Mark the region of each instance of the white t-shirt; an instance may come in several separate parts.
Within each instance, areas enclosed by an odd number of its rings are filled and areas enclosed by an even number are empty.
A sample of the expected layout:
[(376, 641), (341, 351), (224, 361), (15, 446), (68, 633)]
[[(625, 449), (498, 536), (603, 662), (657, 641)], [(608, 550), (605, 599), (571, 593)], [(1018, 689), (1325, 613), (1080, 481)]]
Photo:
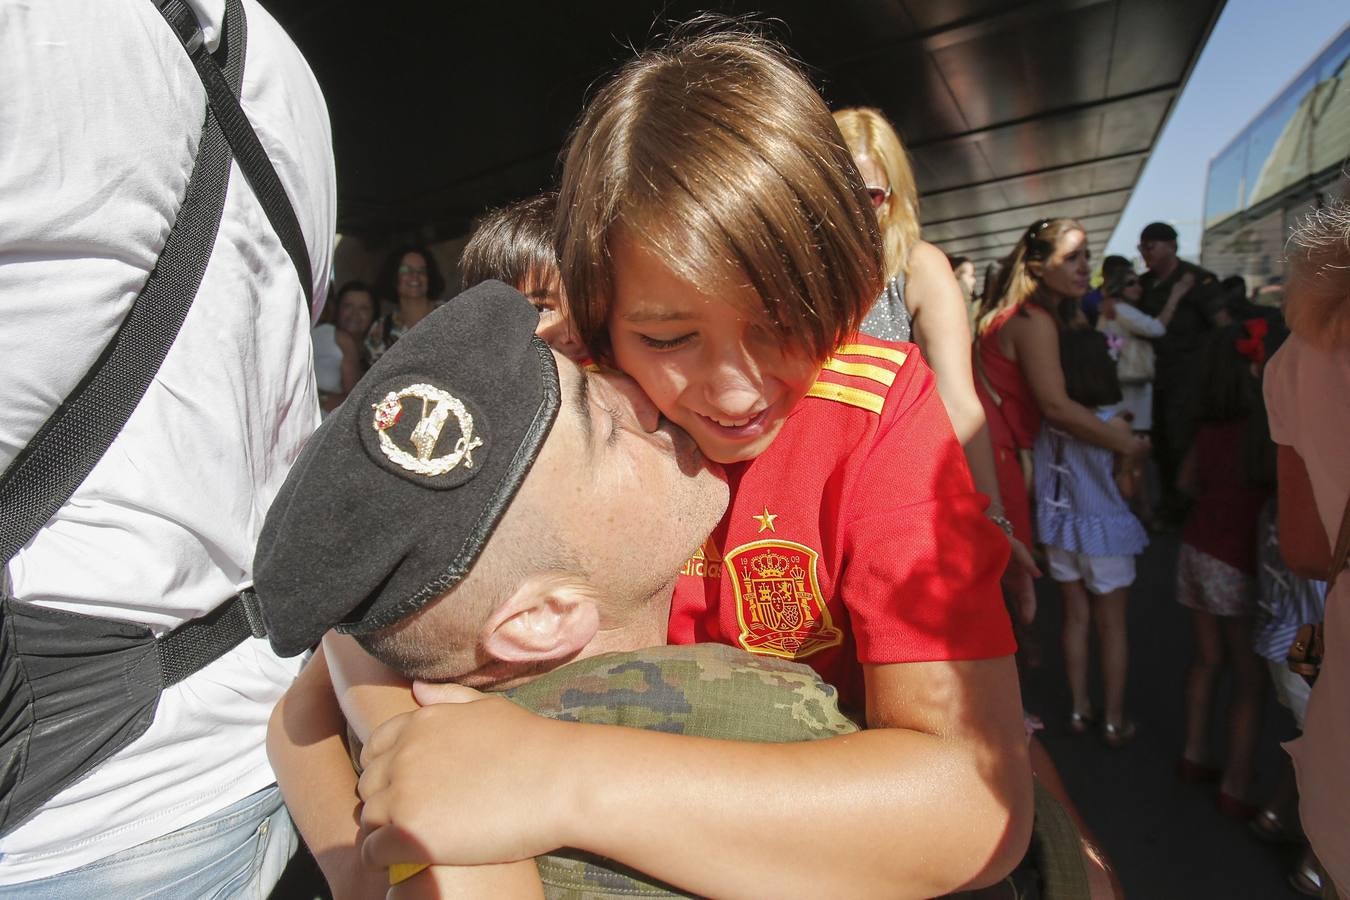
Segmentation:
[(320, 391), (334, 393), (342, 392), (342, 370), (343, 352), (336, 339), (336, 325), (325, 323), (315, 327), (312, 332), (313, 353), (317, 386)]
[[(335, 223), (335, 189), (330, 129), (324, 100), (305, 60), (271, 17), (253, 0), (244, 0), (249, 34), (241, 101), (295, 208), (310, 254), (316, 309), (306, 311), (294, 268), (237, 165), (231, 171), (224, 215), (201, 289), (169, 355), (123, 432), (63, 509), (7, 567), (7, 592), (26, 602), (149, 625), (159, 634), (210, 610), (250, 583), (252, 559), (263, 518), (300, 448), (319, 420), (308, 333), (327, 286)], [(0, 469), (9, 463), (99, 355), (145, 282), (162, 248), (186, 190), (205, 112), (204, 90), (183, 49), (152, 4), (143, 0), (0, 2), (0, 129)], [(140, 739), (47, 804), (37, 815), (0, 842), (0, 884), (57, 874), (186, 826), (275, 781), (263, 751), (267, 716), (299, 665), (273, 656), (265, 641), (250, 640), (162, 695), (155, 721)], [(191, 0), (214, 43), (224, 16), (224, 0)]]
[[(1300, 819), (1315, 851), (1342, 891), (1350, 891), (1350, 771), (1350, 572), (1343, 573), (1326, 599), (1324, 663), (1308, 704), (1303, 737), (1287, 745), (1295, 763), (1300, 787)], [(1322, 351), (1293, 335), (1265, 367), (1264, 390), (1273, 441), (1294, 448), (1305, 463), (1319, 517), (1325, 529), (1329, 547), (1334, 548), (1350, 490), (1350, 350)]]

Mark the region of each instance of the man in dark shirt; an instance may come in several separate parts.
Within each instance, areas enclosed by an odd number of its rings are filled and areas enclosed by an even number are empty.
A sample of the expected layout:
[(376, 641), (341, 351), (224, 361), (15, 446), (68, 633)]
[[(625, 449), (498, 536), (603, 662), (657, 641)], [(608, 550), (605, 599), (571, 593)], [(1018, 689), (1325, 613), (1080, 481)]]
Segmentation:
[(1193, 382), (1193, 363), (1205, 333), (1211, 329), (1213, 308), (1221, 299), (1218, 281), (1213, 274), (1177, 256), (1177, 231), (1167, 223), (1153, 222), (1142, 230), (1138, 247), (1147, 271), (1141, 278), (1143, 294), (1138, 307), (1147, 314), (1156, 317), (1166, 304), (1172, 287), (1185, 278), (1194, 284), (1180, 301), (1163, 337), (1152, 340), (1156, 355), (1152, 438), (1155, 458), (1159, 466), (1162, 496), (1158, 519), (1177, 523), (1184, 518), (1187, 502), (1175, 487), (1177, 471), (1190, 445), (1193, 428), (1190, 419), (1189, 389)]

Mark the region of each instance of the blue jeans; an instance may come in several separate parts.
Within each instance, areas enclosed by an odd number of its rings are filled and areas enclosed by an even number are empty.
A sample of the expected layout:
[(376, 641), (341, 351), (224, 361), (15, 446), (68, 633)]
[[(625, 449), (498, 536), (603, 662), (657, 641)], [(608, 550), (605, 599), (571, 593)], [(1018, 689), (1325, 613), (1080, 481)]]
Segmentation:
[(65, 900), (69, 898), (193, 900), (200, 898), (243, 898), (265, 900), (298, 847), (298, 837), (275, 784), (257, 792), (191, 825), (76, 869), (31, 882), (0, 887), (0, 897), (21, 897), (25, 900)]

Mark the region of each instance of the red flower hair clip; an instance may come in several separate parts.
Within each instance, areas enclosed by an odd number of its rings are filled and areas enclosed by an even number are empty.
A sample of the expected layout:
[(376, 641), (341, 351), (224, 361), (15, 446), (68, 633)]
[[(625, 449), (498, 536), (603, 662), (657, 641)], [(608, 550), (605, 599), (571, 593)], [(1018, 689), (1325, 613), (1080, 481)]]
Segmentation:
[(1258, 318), (1244, 321), (1243, 326), (1248, 337), (1236, 339), (1235, 346), (1238, 352), (1243, 356), (1258, 365), (1263, 365), (1266, 359), (1265, 348), (1265, 341), (1268, 331), (1268, 324), (1265, 319)]

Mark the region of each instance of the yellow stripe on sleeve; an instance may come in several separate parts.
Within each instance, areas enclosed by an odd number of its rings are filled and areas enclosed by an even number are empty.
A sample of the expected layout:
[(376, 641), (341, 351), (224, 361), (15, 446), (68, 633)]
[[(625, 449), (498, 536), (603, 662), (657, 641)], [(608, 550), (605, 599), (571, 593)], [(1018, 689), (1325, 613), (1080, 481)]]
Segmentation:
[(390, 886), (396, 885), (411, 878), (429, 867), (427, 863), (400, 863), (390, 865), (388, 871), (388, 882)]
[(896, 373), (888, 368), (866, 363), (855, 363), (832, 358), (824, 364), (823, 369), (845, 375), (864, 378), (877, 382), (887, 387), (892, 385), (896, 377)]
[(818, 381), (807, 391), (807, 396), (838, 402), (864, 409), (879, 415), (884, 407), (885, 397), (860, 389), (827, 382)]
[(890, 347), (879, 347), (863, 344), (843, 344), (835, 350), (835, 355), (860, 355), (887, 360), (893, 363), (898, 367), (904, 365), (908, 355), (903, 351)]

